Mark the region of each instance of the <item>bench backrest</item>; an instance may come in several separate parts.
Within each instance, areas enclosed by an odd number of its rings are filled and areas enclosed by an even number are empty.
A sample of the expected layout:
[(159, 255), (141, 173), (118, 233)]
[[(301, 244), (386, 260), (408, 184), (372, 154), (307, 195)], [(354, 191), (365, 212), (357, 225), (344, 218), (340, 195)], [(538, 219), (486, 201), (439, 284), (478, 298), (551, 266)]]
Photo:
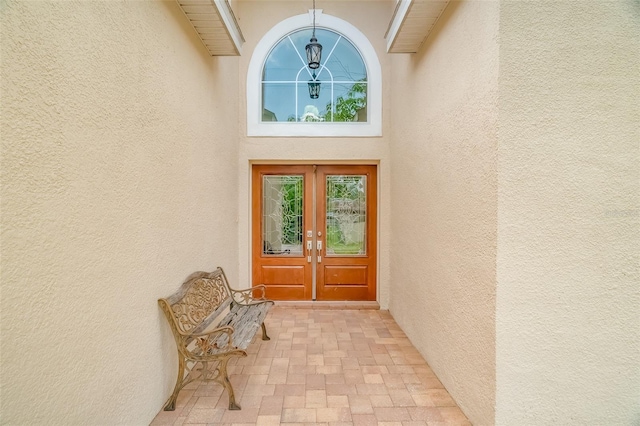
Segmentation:
[(231, 292), (222, 268), (218, 267), (214, 272), (195, 272), (187, 278), (178, 291), (165, 299), (160, 299), (159, 302), (169, 321), (182, 333), (198, 333), (204, 331), (232, 302)]

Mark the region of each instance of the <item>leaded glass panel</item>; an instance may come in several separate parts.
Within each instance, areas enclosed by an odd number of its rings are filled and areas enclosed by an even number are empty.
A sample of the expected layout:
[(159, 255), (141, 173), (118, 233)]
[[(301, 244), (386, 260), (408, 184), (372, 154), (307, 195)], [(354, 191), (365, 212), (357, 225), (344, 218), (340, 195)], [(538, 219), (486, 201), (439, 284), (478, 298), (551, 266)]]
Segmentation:
[(302, 255), (303, 227), (303, 176), (295, 175), (268, 175), (263, 177), (263, 186), (262, 239), (263, 255), (272, 255), (297, 256)]
[(366, 175), (331, 175), (326, 177), (326, 255), (366, 255), (366, 205)]

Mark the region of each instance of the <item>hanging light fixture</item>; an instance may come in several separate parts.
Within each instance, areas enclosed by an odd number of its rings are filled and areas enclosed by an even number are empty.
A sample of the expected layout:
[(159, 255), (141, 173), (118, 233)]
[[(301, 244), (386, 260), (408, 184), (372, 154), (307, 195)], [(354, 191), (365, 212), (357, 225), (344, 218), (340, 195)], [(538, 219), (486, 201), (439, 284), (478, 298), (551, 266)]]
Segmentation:
[(321, 44), (317, 42), (315, 35), (315, 28), (316, 30), (315, 21), (316, 16), (315, 9), (315, 0), (313, 0), (313, 31), (312, 36), (309, 43), (305, 47), (307, 57), (308, 65), (310, 69), (315, 69), (319, 68), (321, 59), (322, 48)]
[(320, 87), (320, 81), (316, 79), (316, 76), (315, 71), (312, 76), (312, 80), (309, 80), (308, 85), (309, 94), (311, 99), (318, 99), (319, 95)]

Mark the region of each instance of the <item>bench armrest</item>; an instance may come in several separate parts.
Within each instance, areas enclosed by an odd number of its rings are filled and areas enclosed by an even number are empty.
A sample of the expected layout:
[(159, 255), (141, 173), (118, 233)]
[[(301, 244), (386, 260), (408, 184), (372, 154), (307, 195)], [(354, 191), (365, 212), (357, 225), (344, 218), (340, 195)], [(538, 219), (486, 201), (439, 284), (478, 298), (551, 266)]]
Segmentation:
[[(231, 289), (233, 300), (236, 303), (242, 305), (247, 305), (258, 304), (263, 302), (267, 300), (265, 296), (266, 292), (266, 286), (261, 284), (252, 287), (248, 289), (241, 290), (237, 290)], [(258, 297), (254, 296), (254, 291), (260, 292)]]
[[(235, 349), (232, 339), (234, 328), (229, 326), (224, 326), (205, 332), (189, 334), (184, 335), (185, 341), (185, 345), (183, 346), (189, 353), (189, 358), (206, 358), (211, 355), (216, 354), (227, 349)], [(192, 342), (195, 343), (195, 348), (188, 350), (187, 345)]]

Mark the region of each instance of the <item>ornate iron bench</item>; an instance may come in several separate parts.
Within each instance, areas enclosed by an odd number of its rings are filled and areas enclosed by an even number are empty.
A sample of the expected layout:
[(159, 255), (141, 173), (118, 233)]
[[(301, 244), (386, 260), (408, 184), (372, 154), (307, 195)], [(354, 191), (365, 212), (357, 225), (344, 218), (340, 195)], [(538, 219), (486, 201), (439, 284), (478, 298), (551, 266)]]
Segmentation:
[[(261, 285), (244, 290), (235, 290), (230, 287), (222, 268), (218, 267), (214, 272), (195, 272), (188, 277), (177, 292), (166, 298), (160, 298), (158, 302), (168, 320), (176, 342), (179, 360), (177, 381), (173, 392), (163, 410), (170, 411), (175, 410), (176, 401), (181, 388), (195, 380), (212, 381), (219, 383), (226, 389), (229, 396), (229, 410), (237, 410), (241, 408), (235, 401), (234, 392), (227, 373), (227, 363), (233, 357), (247, 357), (245, 350), (249, 345), (258, 329), (262, 328), (262, 340), (269, 340), (264, 323), (267, 312), (274, 302), (265, 298), (265, 287)], [(227, 313), (212, 329), (213, 321)]]

